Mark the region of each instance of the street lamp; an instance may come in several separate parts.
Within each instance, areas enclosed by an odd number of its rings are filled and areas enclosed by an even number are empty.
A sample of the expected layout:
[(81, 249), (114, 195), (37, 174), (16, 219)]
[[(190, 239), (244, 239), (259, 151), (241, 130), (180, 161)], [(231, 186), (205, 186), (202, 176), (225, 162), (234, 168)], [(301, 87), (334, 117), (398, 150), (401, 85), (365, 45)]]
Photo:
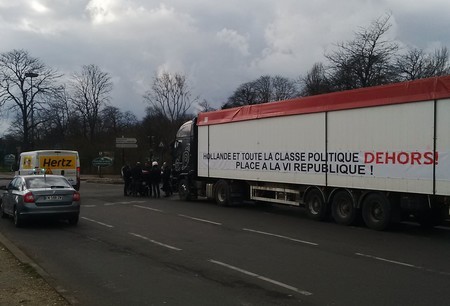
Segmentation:
[(31, 147), (33, 150), (34, 146), (34, 112), (33, 85), (33, 78), (39, 76), (39, 74), (32, 72), (27, 72), (26, 74), (25, 72), (25, 77), (30, 77), (31, 79), (31, 89), (30, 87), (31, 95), (30, 99), (31, 115)]

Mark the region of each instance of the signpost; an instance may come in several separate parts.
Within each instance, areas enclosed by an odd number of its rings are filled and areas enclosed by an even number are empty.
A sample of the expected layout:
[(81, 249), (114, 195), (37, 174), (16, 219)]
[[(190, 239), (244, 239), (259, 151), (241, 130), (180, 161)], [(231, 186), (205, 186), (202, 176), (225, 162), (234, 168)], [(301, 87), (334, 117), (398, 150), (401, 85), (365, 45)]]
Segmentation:
[(5, 166), (9, 166), (11, 167), (11, 171), (13, 170), (13, 166), (16, 160), (15, 155), (13, 154), (9, 154), (4, 156), (4, 164)]
[(135, 138), (125, 138), (121, 137), (123, 138), (116, 138), (116, 147), (119, 148), (137, 148), (137, 139)]
[(136, 148), (138, 147), (137, 143), (116, 143), (116, 148)]
[(13, 154), (9, 154), (4, 156), (4, 163), (5, 165), (9, 165), (9, 166), (14, 164), (15, 160), (15, 155)]
[(103, 167), (111, 166), (113, 163), (113, 159), (108, 157), (98, 157), (94, 159), (93, 158), (92, 165), (97, 167), (98, 169), (99, 177), (102, 177), (101, 170), (102, 166)]
[(108, 157), (97, 157), (92, 161), (92, 165), (94, 166), (101, 167), (111, 166), (113, 163), (113, 159)]
[(122, 148), (122, 164), (126, 163), (125, 162), (125, 148), (138, 148), (137, 139), (135, 138), (126, 138), (122, 137), (120, 138), (116, 138), (116, 148)]

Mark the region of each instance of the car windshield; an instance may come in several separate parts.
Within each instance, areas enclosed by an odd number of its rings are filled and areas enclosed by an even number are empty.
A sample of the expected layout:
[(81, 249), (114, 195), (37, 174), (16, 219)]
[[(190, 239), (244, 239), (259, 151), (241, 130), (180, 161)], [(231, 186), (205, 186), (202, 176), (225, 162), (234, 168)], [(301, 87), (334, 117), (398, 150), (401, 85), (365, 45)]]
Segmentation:
[(70, 188), (71, 186), (68, 182), (68, 181), (63, 178), (59, 177), (52, 177), (46, 176), (44, 177), (30, 177), (25, 179), (26, 183), (27, 189), (40, 188)]

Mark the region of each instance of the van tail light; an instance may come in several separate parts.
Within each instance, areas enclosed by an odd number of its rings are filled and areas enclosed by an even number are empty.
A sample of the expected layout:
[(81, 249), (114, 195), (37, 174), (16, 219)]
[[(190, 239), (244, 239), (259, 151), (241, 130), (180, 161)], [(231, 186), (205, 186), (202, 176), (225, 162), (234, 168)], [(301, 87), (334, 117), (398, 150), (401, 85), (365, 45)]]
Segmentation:
[(27, 203), (34, 203), (35, 201), (34, 196), (32, 192), (29, 192), (25, 194), (23, 200), (24, 198), (24, 202)]
[(76, 190), (73, 194), (72, 201), (80, 201), (80, 195)]
[(77, 181), (76, 188), (74, 189), (79, 190), (81, 181), (80, 176), (80, 167), (77, 167), (76, 170), (76, 179)]

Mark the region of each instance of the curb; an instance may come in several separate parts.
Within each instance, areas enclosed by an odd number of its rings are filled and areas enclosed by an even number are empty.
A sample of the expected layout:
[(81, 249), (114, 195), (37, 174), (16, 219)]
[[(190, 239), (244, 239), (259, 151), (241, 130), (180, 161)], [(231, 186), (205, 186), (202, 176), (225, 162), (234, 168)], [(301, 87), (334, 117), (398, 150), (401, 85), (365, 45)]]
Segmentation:
[(0, 243), (15, 257), (23, 264), (31, 266), (41, 278), (45, 280), (57, 293), (71, 305), (78, 304), (78, 300), (74, 297), (68, 294), (66, 290), (57, 284), (55, 280), (41, 267), (37, 264), (21, 250), (16, 246), (8, 239), (0, 233)]

